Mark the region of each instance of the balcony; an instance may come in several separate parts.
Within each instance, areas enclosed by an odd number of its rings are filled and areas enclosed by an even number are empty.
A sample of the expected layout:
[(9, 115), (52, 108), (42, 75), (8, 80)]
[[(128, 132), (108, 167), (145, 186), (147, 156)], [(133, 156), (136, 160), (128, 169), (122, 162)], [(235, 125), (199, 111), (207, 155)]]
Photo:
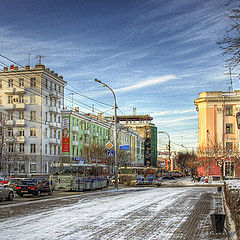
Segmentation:
[(14, 110), (15, 108), (15, 104), (8, 104), (4, 106), (4, 109), (7, 110)]
[(10, 95), (14, 94), (15, 90), (15, 88), (13, 87), (9, 87), (5, 89), (4, 92), (4, 93), (8, 95), (9, 94)]
[(57, 123), (55, 122), (50, 122), (49, 125), (50, 127), (55, 128), (57, 127)]
[(84, 133), (86, 135), (90, 135), (90, 130), (85, 130)]
[(56, 144), (57, 143), (57, 139), (55, 138), (49, 138), (49, 143), (52, 144)]
[(72, 131), (77, 132), (79, 132), (79, 130), (78, 126), (73, 126), (72, 129)]
[(25, 110), (26, 109), (26, 105), (23, 103), (18, 103), (15, 105), (15, 109), (18, 110)]
[(19, 127), (24, 127), (25, 125), (25, 120), (23, 119), (17, 119), (16, 122), (16, 126)]
[(49, 112), (52, 112), (56, 113), (57, 111), (57, 107), (54, 106), (50, 106), (49, 108)]
[(13, 120), (7, 120), (6, 125), (7, 126), (14, 126), (15, 125), (15, 121)]
[(52, 90), (49, 95), (50, 98), (60, 98), (60, 93), (56, 92), (58, 91)]
[(72, 143), (73, 146), (78, 146), (78, 141), (77, 140), (73, 140)]
[(17, 139), (17, 143), (24, 143), (25, 141), (25, 136), (18, 136)]
[(15, 89), (15, 94), (24, 94), (25, 93), (25, 89), (23, 86), (22, 88), (18, 87)]

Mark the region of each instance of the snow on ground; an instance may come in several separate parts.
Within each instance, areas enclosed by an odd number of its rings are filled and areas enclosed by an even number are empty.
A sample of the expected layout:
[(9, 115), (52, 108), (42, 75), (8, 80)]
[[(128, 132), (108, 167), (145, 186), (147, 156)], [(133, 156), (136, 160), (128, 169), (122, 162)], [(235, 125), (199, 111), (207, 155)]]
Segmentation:
[[(61, 207), (51, 210), (20, 217), (10, 218), (0, 221), (0, 240), (9, 239), (45, 239), (128, 239), (182, 239), (180, 238), (171, 238), (177, 229), (184, 224), (188, 216), (192, 215), (194, 205), (207, 190), (209, 195), (212, 189), (190, 188), (143, 188), (140, 190), (121, 190), (117, 192), (108, 192), (104, 195), (97, 196), (91, 195), (80, 200), (76, 203)], [(205, 224), (206, 220), (202, 219), (198, 224)], [(204, 234), (201, 239), (206, 239)], [(196, 234), (201, 235), (198, 231)], [(182, 232), (177, 233), (182, 235)]]

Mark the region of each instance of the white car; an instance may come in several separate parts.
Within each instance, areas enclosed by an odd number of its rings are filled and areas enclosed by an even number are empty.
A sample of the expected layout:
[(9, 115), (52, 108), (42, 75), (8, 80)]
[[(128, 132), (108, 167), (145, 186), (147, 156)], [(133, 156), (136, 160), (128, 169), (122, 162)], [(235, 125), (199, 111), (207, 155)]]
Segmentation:
[(0, 199), (1, 201), (6, 200), (12, 201), (14, 197), (14, 190), (8, 187), (9, 186), (4, 186), (4, 185), (0, 183)]

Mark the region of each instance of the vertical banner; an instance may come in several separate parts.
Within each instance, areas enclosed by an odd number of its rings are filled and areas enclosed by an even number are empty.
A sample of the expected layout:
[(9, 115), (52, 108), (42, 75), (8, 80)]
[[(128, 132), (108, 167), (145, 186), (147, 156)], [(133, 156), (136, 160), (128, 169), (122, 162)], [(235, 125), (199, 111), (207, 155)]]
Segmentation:
[(62, 130), (63, 128), (62, 133), (62, 152), (69, 152), (69, 148), (70, 150), (69, 145), (69, 118), (62, 118)]

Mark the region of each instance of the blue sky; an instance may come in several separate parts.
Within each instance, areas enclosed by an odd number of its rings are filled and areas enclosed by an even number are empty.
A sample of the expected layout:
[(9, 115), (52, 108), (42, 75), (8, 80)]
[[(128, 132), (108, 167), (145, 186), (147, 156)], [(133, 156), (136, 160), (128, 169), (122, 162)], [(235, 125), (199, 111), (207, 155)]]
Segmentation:
[[(224, 61), (219, 48), (216, 43), (223, 36), (228, 23), (226, 16), (227, 10), (237, 6), (238, 0), (232, 0), (229, 6), (224, 6), (229, 0), (94, 0), (27, 0), (14, 0), (10, 1), (0, 0), (1, 15), (0, 20), (0, 53), (23, 65), (28, 64), (28, 55), (31, 54), (31, 65), (37, 64), (36, 55), (44, 55), (43, 64), (63, 76), (68, 83), (66, 93), (66, 105), (71, 106), (71, 89), (81, 94), (73, 94), (74, 106), (79, 106), (81, 112), (91, 112), (94, 104), (94, 113), (103, 112), (113, 115), (113, 98), (109, 90), (94, 82), (94, 77), (99, 79), (113, 88), (116, 93), (119, 110), (118, 115), (131, 114), (135, 106), (138, 114), (150, 114), (159, 131), (164, 131), (168, 132), (173, 143), (172, 148), (178, 150), (185, 150), (181, 144), (191, 149), (198, 146), (198, 116), (193, 103), (201, 91), (228, 91), (229, 84)], [(160, 133), (159, 138), (160, 149), (164, 148), (167, 142), (166, 136)], [(238, 88), (239, 81), (234, 79), (234, 89)], [(109, 105), (103, 105), (84, 96), (92, 98)], [(0, 58), (0, 62), (7, 62)]]

